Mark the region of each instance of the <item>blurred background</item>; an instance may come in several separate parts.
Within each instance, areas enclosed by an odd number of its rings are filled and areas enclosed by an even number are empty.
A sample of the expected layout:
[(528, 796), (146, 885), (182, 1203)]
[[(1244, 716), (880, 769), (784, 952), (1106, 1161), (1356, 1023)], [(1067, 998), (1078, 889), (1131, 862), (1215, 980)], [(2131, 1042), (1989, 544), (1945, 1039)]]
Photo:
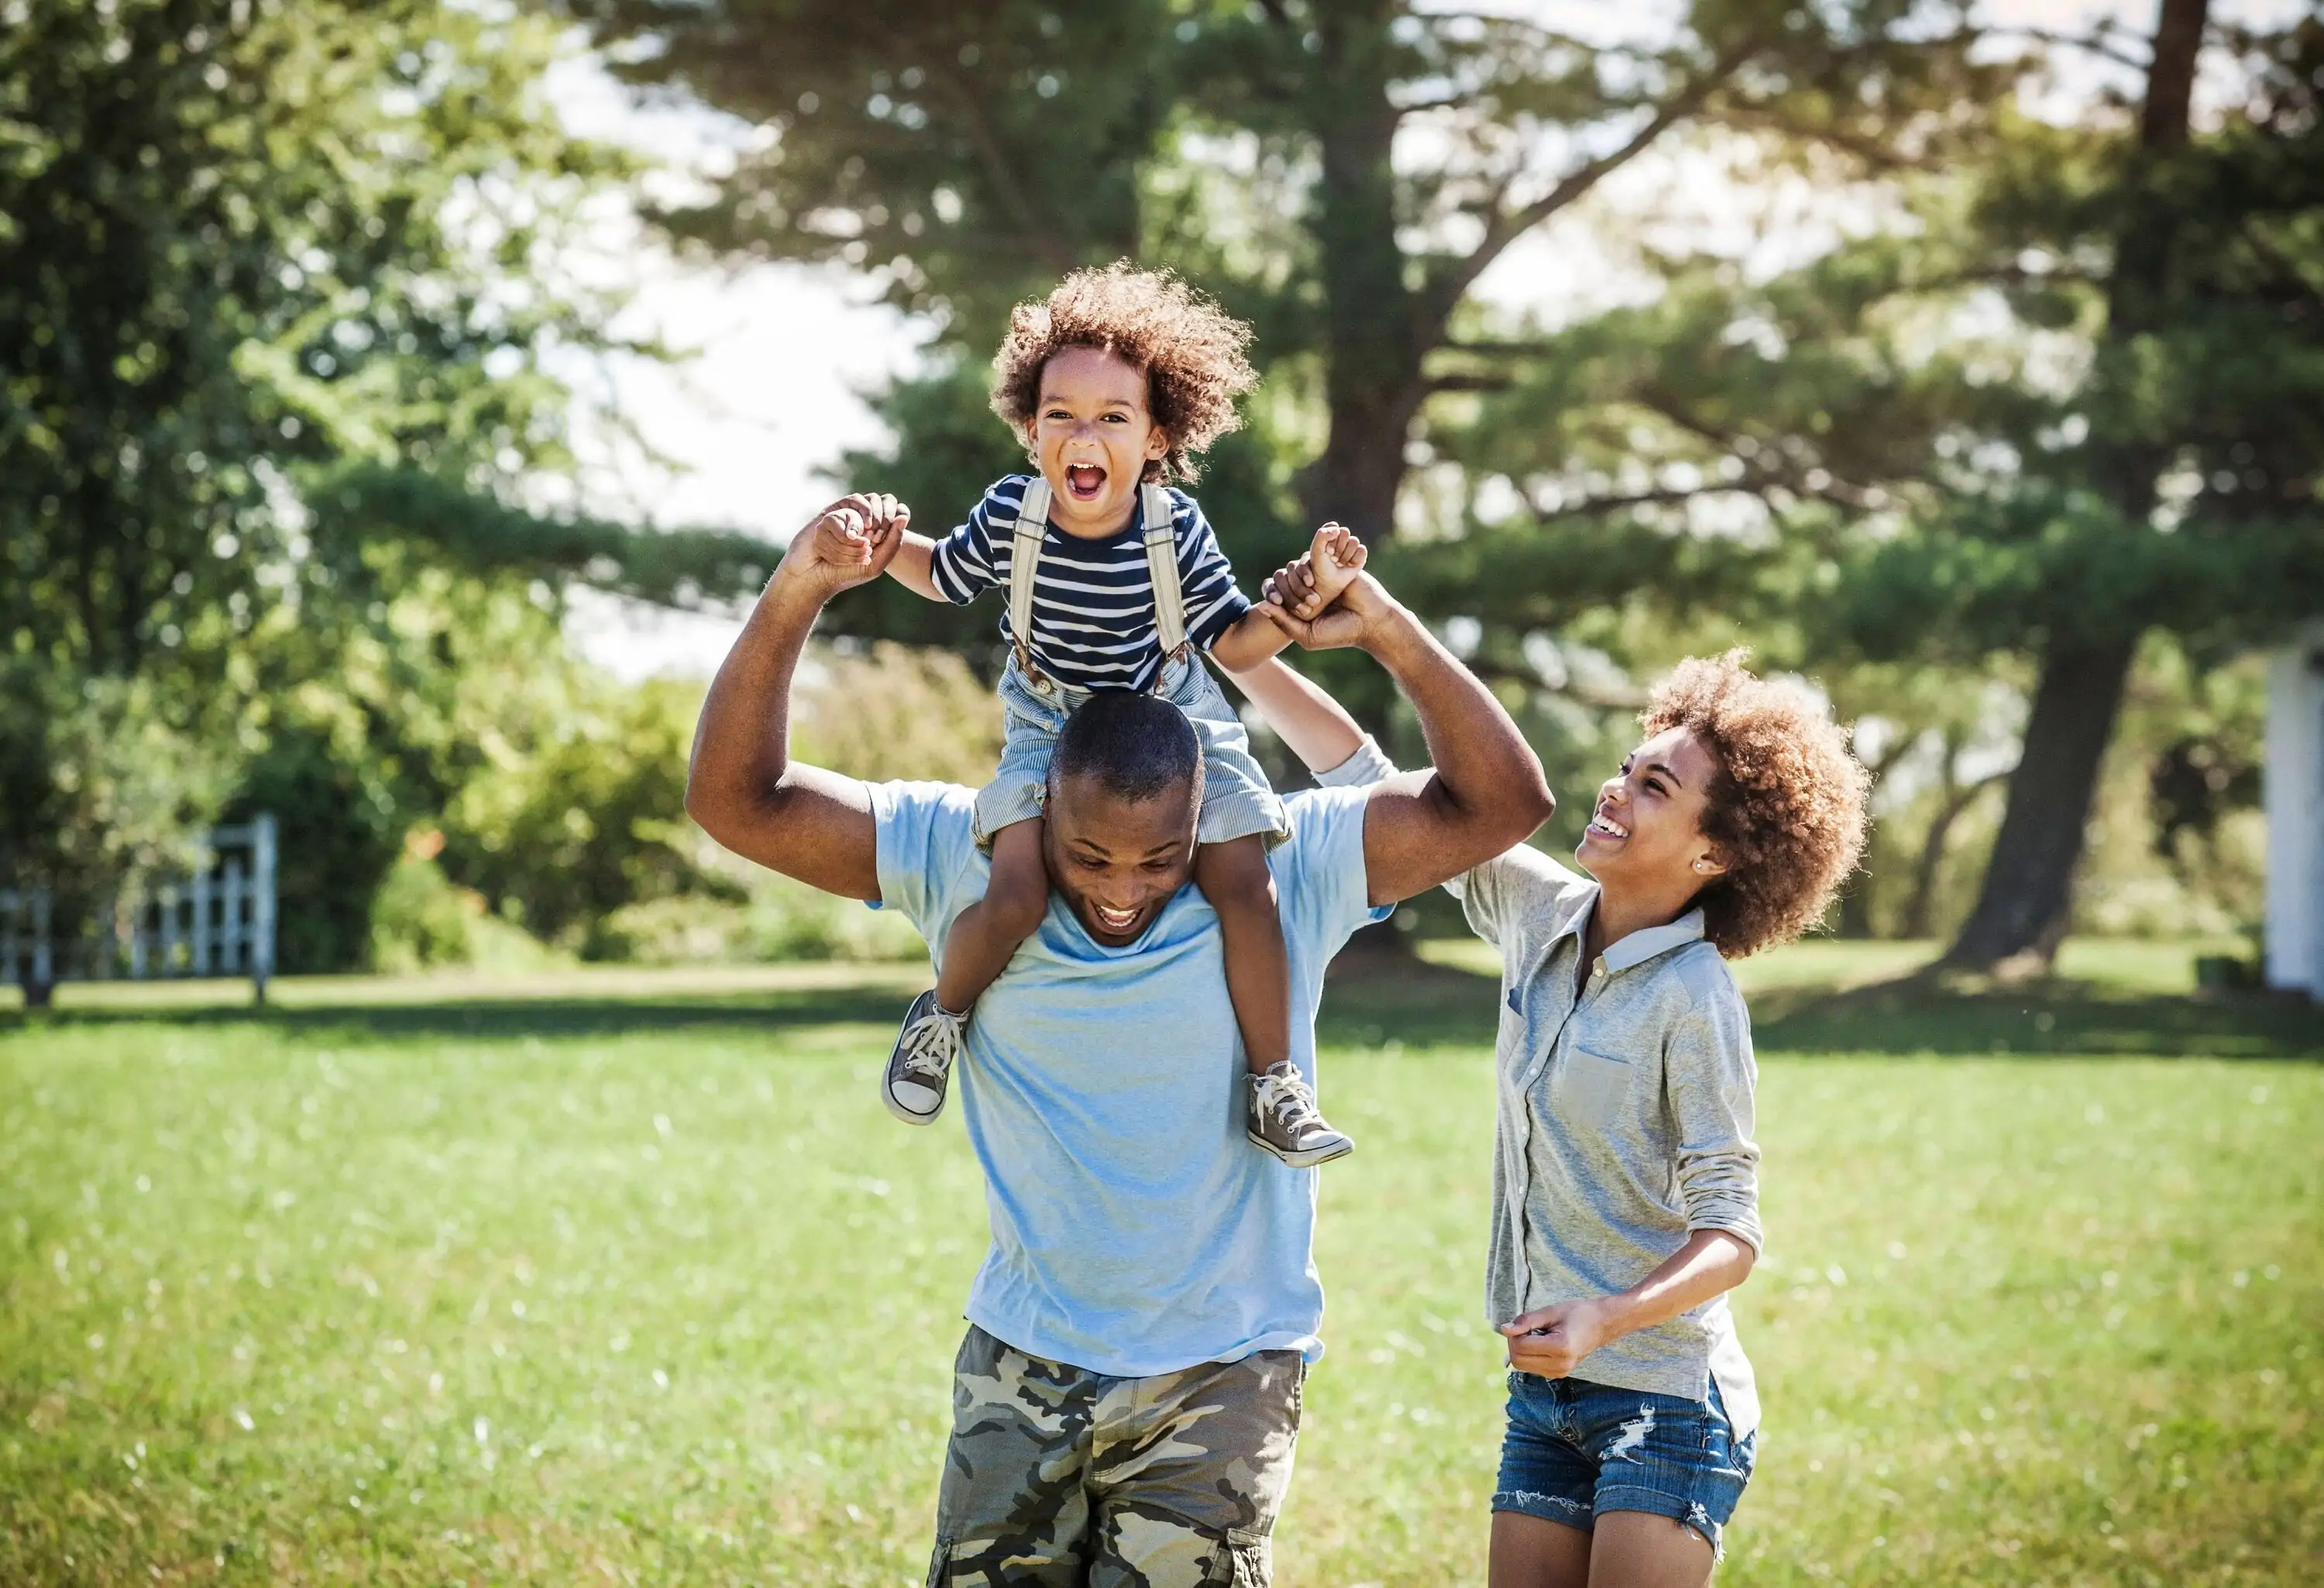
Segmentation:
[[(1248, 590), (1332, 517), (1517, 713), (1564, 800), (1540, 844), (1568, 847), (1661, 669), (1734, 644), (1824, 690), (1877, 781), (1868, 858), (1815, 941), (1748, 969), (1768, 1064), (1770, 1203), (1797, 1216), (1744, 1307), (1776, 1347), (1765, 1508), (1728, 1569), (1745, 1581), (2287, 1582), (2322, 1576), (2313, 1316), (2324, 982), (2324, 14), (2311, 0), (1658, 0), (1647, 5), (809, 0), (0, 0), (0, 1576), (52, 1582), (218, 1576), (918, 1582), (950, 1316), (979, 1243), (965, 1155), (876, 1124), (868, 1067), (926, 959), (908, 928), (724, 857), (683, 816), (685, 758), (703, 689), (790, 531), (844, 489), (891, 490), (939, 533), (1022, 456), (986, 406), (987, 366), (1011, 304), (1117, 256), (1176, 269), (1254, 325), (1263, 383), (1198, 488)], [(1408, 906), (1326, 1007), (1370, 1158), (1342, 1173), (1334, 1367), (1283, 1555), (1289, 1582), (1445, 1582), (1478, 1574), (1491, 1410), (1470, 1325), (1480, 1223), (1491, 984), (1447, 901)], [(806, 678), (796, 752), (859, 776), (983, 780), (997, 751), (995, 609), (940, 609), (883, 584), (833, 605)], [(933, 1333), (908, 1382), (828, 1376), (866, 1310)], [(1375, 669), (1302, 658), (1407, 761), (1418, 736)], [(906, 1272), (844, 1232), (920, 1218)], [(557, 1271), (569, 1324), (524, 1343)], [(1436, 1264), (1381, 1260), (1358, 1225)]]

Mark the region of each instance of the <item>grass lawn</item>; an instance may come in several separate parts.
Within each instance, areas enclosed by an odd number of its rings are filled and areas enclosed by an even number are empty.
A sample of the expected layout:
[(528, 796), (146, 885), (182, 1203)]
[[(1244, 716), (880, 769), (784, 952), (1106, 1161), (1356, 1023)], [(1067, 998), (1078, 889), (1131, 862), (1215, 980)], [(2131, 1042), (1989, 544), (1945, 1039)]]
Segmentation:
[[(69, 992), (51, 1015), (0, 1012), (0, 1583), (588, 1581), (915, 1585), (922, 1581), (960, 1302), (984, 1239), (979, 1180), (955, 1121), (908, 1133), (881, 1112), (872, 1084), (911, 974), (809, 970), (558, 980), (500, 991), (466, 983), (284, 983), (263, 1017), (186, 993)], [(2186, 951), (2078, 948), (2069, 984), (1960, 994), (1876, 983), (1914, 965), (1911, 951), (1819, 945), (1757, 969), (1768, 1255), (1737, 1302), (1768, 1408), (1758, 1473), (1736, 1522), (1722, 1583), (2315, 1583), (2324, 1567), (2324, 1018), (2305, 1005), (2182, 997)], [(1363, 1150), (1324, 1174), (1318, 1258), (1332, 1300), (1277, 1567), (1288, 1587), (1479, 1583), (1501, 1396), (1495, 1342), (1478, 1317), (1490, 1133), (1491, 984), (1445, 967), (1333, 985), (1326, 1018), (1329, 1102)]]

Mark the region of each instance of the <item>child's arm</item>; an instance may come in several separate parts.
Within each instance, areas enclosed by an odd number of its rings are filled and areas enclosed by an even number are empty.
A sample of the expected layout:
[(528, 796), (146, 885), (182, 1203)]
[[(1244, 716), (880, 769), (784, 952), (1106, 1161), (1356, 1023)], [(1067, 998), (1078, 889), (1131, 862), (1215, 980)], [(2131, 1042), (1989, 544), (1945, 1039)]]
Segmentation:
[(890, 576), (925, 599), (943, 603), (947, 599), (934, 583), (932, 559), (936, 542), (933, 539), (907, 531), (902, 537), (902, 542), (887, 571)]
[[(964, 523), (942, 537), (932, 538), (906, 531), (887, 573), (925, 600), (948, 605), (967, 603), (998, 582), (994, 521), (995, 512), (1004, 515), (1004, 524), (1013, 524), (1018, 504), (997, 494), (1011, 481), (1006, 479), (989, 488)], [(1008, 531), (1004, 526), (999, 537), (1005, 540)], [(944, 580), (937, 580), (939, 560)]]
[[(1364, 568), (1368, 554), (1361, 541), (1343, 526), (1331, 522), (1315, 531), (1309, 550), (1293, 568), (1305, 568), (1314, 590), (1311, 597), (1292, 609), (1294, 616), (1311, 619), (1330, 605)], [(1231, 674), (1240, 674), (1275, 658), (1289, 642), (1290, 637), (1255, 606), (1246, 612), (1213, 643), (1209, 654)]]
[(1244, 675), (1270, 662), (1290, 643), (1290, 636), (1264, 617), (1255, 605), (1222, 632), (1212, 645), (1209, 655), (1241, 684)]

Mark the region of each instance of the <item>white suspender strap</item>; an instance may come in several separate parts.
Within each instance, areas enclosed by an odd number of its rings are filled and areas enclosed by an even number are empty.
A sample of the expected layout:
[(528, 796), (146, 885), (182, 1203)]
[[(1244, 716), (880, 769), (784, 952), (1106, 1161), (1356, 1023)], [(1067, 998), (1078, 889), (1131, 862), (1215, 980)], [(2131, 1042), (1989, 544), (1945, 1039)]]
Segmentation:
[(1012, 535), (1010, 575), (1009, 621), (1012, 644), (1020, 667), (1031, 668), (1030, 639), (1036, 580), (1052, 494), (1046, 482), (1037, 475), (1026, 485)]
[(1143, 541), (1154, 595), (1157, 642), (1164, 656), (1176, 660), (1184, 651), (1187, 641), (1184, 599), (1175, 541), (1175, 509), (1165, 485), (1149, 482), (1141, 486), (1144, 528)]

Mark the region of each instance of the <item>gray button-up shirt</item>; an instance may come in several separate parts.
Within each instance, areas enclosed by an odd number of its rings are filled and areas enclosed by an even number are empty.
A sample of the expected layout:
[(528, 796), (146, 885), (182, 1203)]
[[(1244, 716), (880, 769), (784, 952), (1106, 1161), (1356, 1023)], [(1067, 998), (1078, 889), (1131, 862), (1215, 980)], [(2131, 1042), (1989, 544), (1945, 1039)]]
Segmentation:
[[(1676, 1251), (1693, 1230), (1725, 1230), (1759, 1248), (1753, 1114), (1756, 1076), (1747, 1007), (1718, 951), (1704, 939), (1701, 912), (1622, 938), (1577, 975), (1597, 884), (1523, 845), (1449, 882), (1474, 929), (1502, 954), (1493, 1225), (1486, 1285), (1487, 1318), (1497, 1326), (1540, 1306), (1610, 1294), (1636, 1284)], [(1757, 1427), (1759, 1413), (1753, 1377), (1723, 1296), (1601, 1347), (1576, 1366), (1577, 1379), (1706, 1401), (1713, 1376), (1738, 1439)]]

